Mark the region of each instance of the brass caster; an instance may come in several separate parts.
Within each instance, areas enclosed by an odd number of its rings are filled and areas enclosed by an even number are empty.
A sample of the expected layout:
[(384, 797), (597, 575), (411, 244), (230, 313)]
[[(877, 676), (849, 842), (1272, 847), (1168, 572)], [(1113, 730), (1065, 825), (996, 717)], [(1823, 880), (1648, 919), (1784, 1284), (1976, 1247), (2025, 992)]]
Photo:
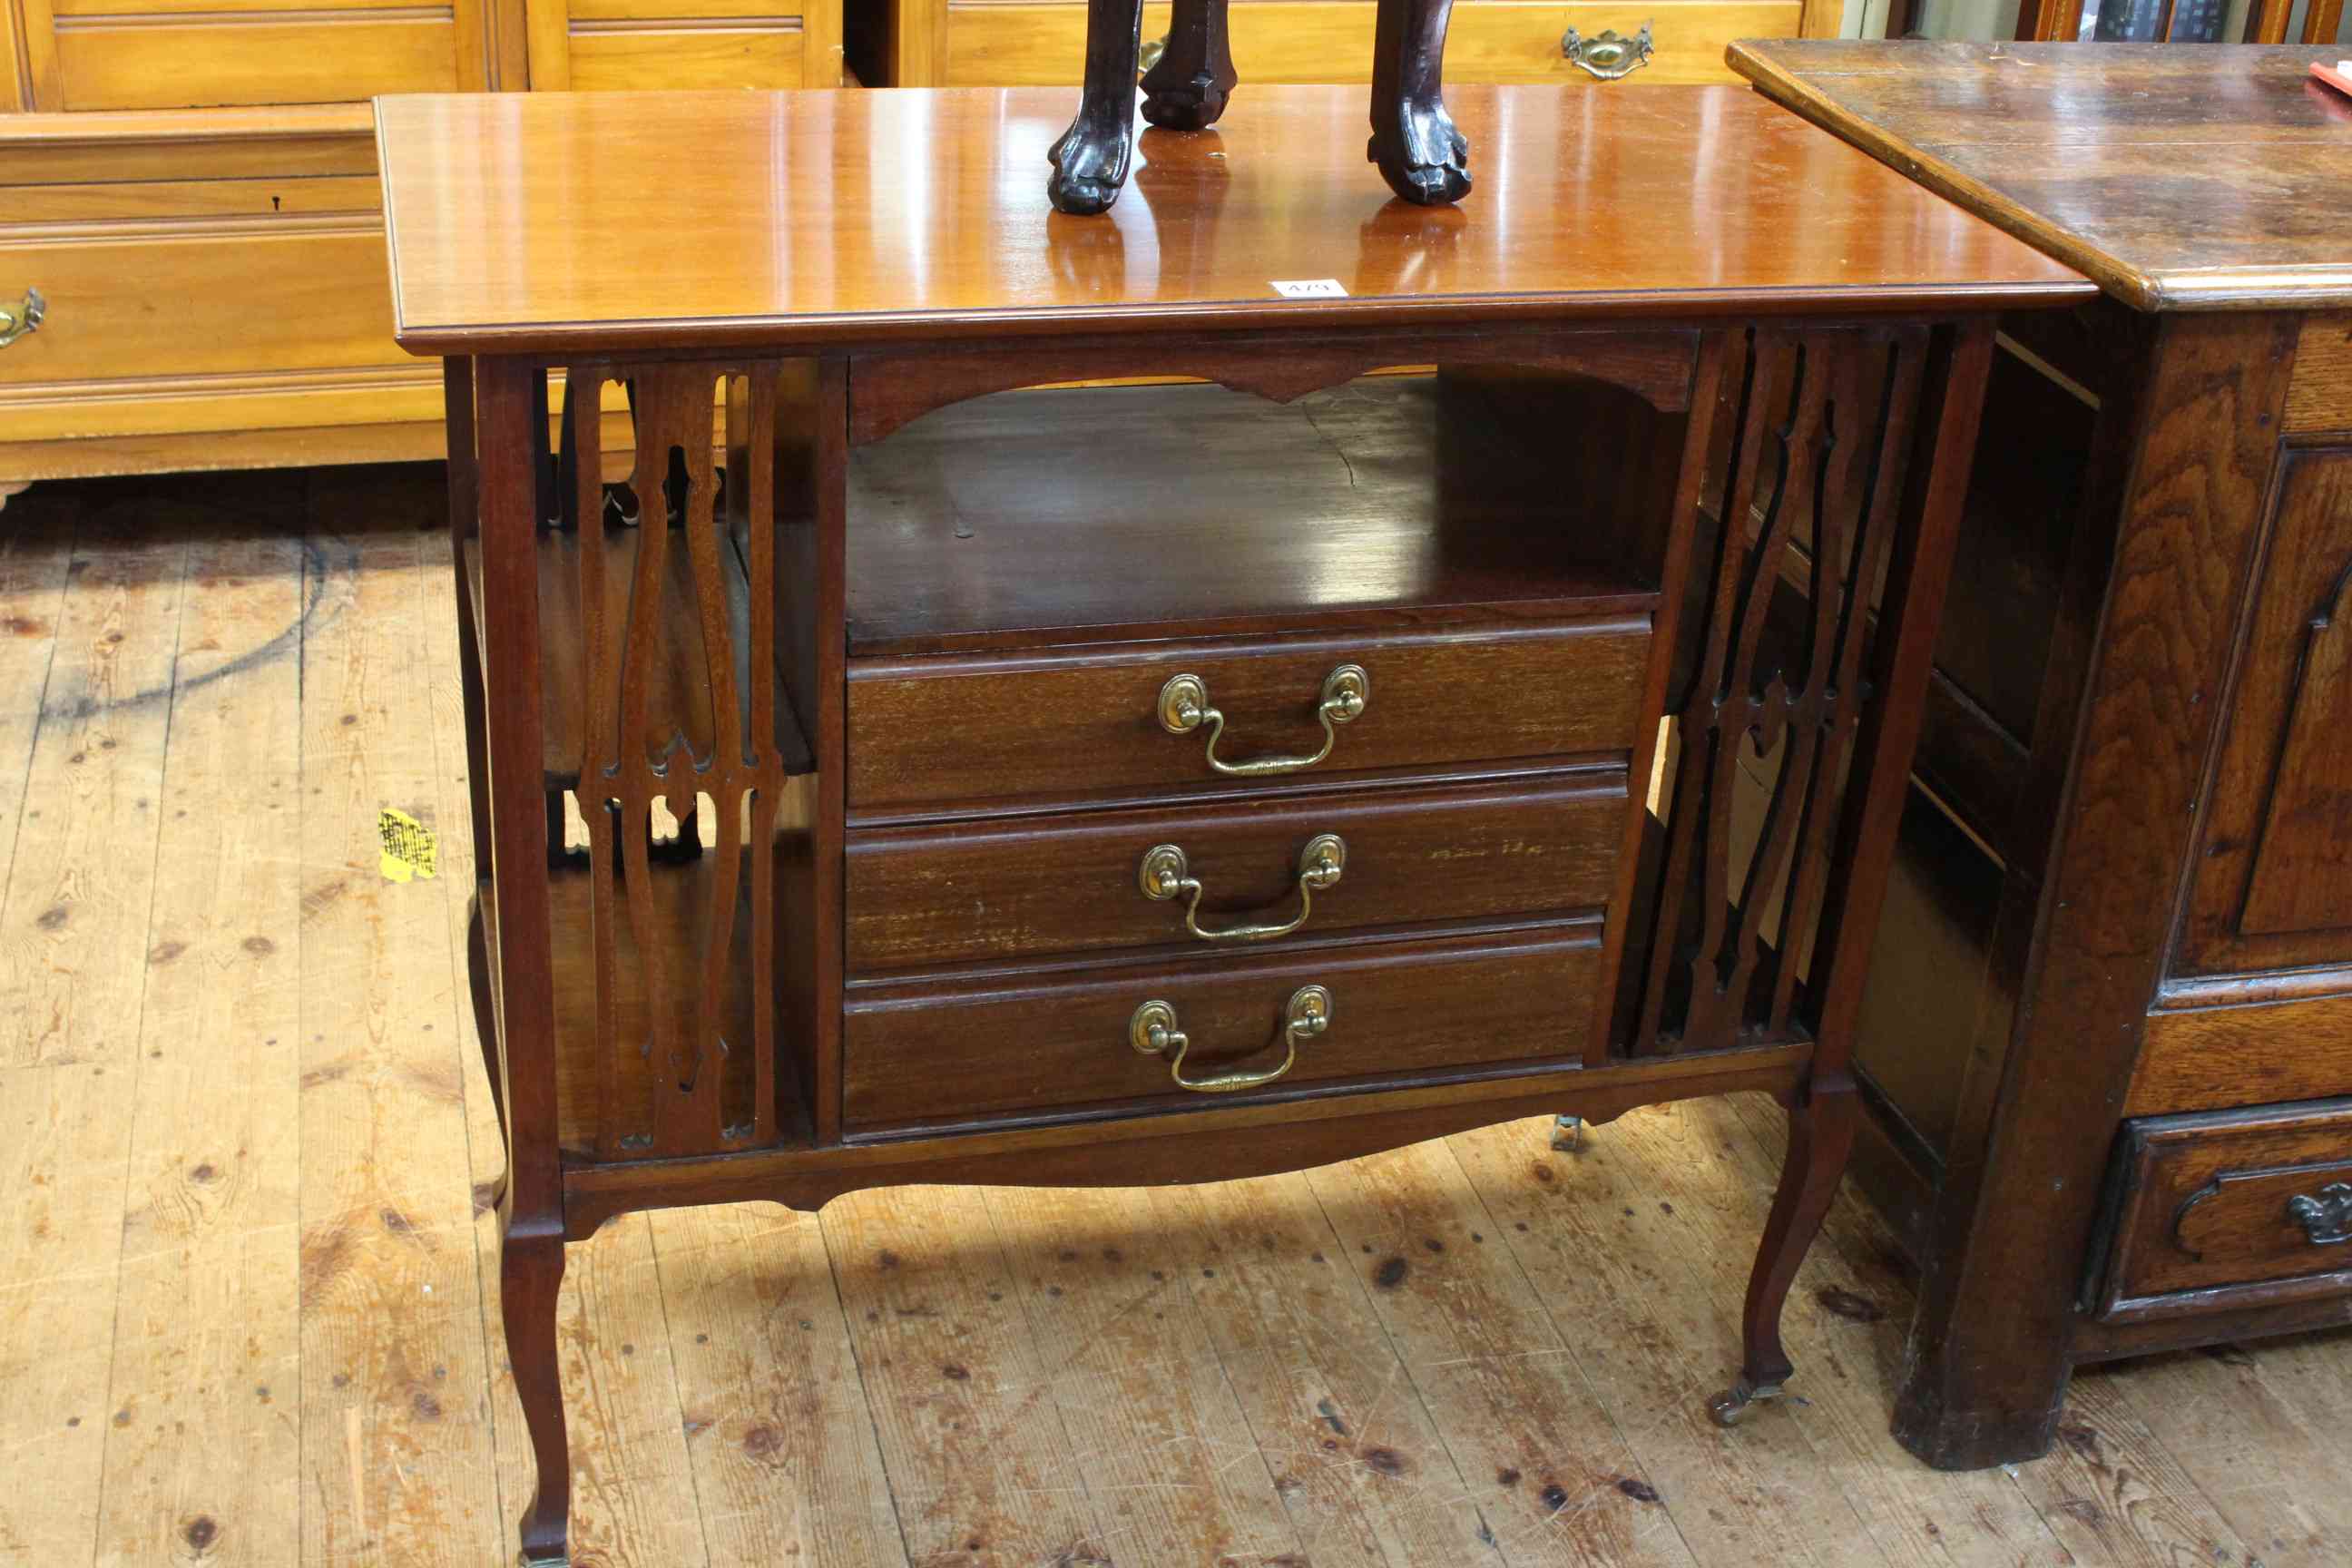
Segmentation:
[(1580, 1152), (1584, 1124), (1583, 1119), (1574, 1115), (1559, 1115), (1555, 1118), (1555, 1123), (1550, 1139), (1550, 1148), (1558, 1152)]
[(1755, 1384), (1742, 1375), (1732, 1388), (1716, 1395), (1708, 1403), (1709, 1415), (1718, 1426), (1728, 1428), (1740, 1425), (1754, 1402), (1780, 1397), (1783, 1387), (1779, 1384)]

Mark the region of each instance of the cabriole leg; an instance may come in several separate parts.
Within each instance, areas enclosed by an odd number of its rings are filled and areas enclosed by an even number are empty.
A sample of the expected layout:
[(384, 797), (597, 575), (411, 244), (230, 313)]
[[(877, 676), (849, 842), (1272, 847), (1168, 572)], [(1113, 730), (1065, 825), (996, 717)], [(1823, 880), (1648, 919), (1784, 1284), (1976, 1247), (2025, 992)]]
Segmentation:
[(1743, 1320), (1743, 1366), (1735, 1386), (1710, 1401), (1710, 1411), (1719, 1426), (1736, 1425), (1754, 1400), (1779, 1395), (1792, 1369), (1781, 1342), (1780, 1321), (1785, 1300), (1799, 1267), (1833, 1202), (1856, 1127), (1860, 1103), (1851, 1081), (1832, 1085), (1814, 1084), (1791, 1103), (1788, 1150), (1773, 1205), (1749, 1283)]
[(541, 1568), (568, 1562), (569, 1460), (567, 1434), (558, 1361), (556, 1324), (558, 1297), (564, 1267), (564, 1246), (561, 1237), (507, 1233), (501, 1239), (501, 1310), (507, 1345), (536, 1467), (537, 1487), (520, 1524), (520, 1563), (527, 1568)]
[(1443, 102), (1442, 67), (1452, 0), (1378, 0), (1370, 116), (1372, 130), (1368, 153), (1397, 196), (1417, 205), (1438, 205), (1459, 202), (1473, 185), (1466, 168), (1468, 143), (1454, 126)]
[(1136, 79), (1140, 46), (1141, 0), (1088, 0), (1087, 47), (1080, 110), (1072, 124), (1048, 153), (1055, 172), (1049, 181), (1049, 197), (1057, 211), (1078, 216), (1099, 214), (1111, 206), (1128, 176), (1131, 160)]

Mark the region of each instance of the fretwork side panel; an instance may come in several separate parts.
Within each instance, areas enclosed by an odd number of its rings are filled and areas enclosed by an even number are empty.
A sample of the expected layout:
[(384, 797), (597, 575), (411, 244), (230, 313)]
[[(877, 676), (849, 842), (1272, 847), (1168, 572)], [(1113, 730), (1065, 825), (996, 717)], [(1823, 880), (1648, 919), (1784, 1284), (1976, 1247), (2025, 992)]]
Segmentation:
[(1717, 412), (1717, 471), (1708, 477), (1665, 710), (1670, 733), (1657, 791), (1646, 892), (1632, 917), (1651, 934), (1638, 989), (1628, 993), (1625, 1032), (1636, 1054), (1686, 1052), (1809, 1037), (1804, 973), (1822, 920), (1859, 730), (1872, 698), (1864, 648), (1902, 511), (1929, 334), (1923, 328), (1759, 331), (1732, 345)]
[[(777, 608), (778, 364), (677, 363), (571, 367), (547, 549), (577, 574), (575, 586), (542, 571), (542, 636), (551, 678), (549, 734), (576, 736), (577, 771), (563, 778), (562, 745), (550, 740), (551, 784), (570, 784), (586, 850), (557, 856), (551, 869), (559, 987), (559, 1086), (569, 1147), (606, 1160), (760, 1148), (806, 1137), (778, 983), (782, 842), (800, 813), (787, 781), (809, 765), (780, 670)], [(634, 465), (624, 490), (603, 484), (600, 405), (606, 382), (624, 383), (635, 427)], [(586, 996), (565, 996), (564, 976), (578, 976)]]

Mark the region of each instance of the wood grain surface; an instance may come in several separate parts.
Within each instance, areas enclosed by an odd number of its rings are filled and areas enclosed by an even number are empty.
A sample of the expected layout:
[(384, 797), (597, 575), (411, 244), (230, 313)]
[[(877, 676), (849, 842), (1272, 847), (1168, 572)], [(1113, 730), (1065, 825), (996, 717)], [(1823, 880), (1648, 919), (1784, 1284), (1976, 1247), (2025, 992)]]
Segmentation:
[[(1297, 1089), (1350, 1083), (1415, 1082), (1559, 1063), (1580, 1039), (1601, 993), (1597, 919), (1478, 935), (1271, 949), (1248, 955), (1145, 959), (1075, 974), (1013, 975), (851, 987), (845, 1026), (845, 1125), (859, 1132), (925, 1123), (976, 1124), (1088, 1110), (1204, 1110), (1290, 1098)], [(1129, 1044), (1129, 1018), (1147, 999), (1168, 1001), (1191, 1045), (1182, 1067), (1189, 1077), (1276, 1068), (1284, 1062), (1286, 1002), (1306, 984), (1323, 984), (1331, 994), (1328, 1030), (1298, 1042), (1296, 1063), (1278, 1082), (1236, 1094), (1189, 1092), (1172, 1082), (1169, 1058), (1141, 1055)]]
[[(847, 960), (853, 973), (1048, 958), (1118, 949), (1161, 947), (1204, 953), (1212, 945), (1186, 931), (1188, 897), (1146, 898), (1138, 875), (1148, 850), (1166, 843), (1182, 849), (1188, 876), (1201, 883), (1196, 922), (1205, 931), (1286, 922), (1300, 910), (1301, 857), (1318, 836), (1339, 835), (1343, 844), (1339, 879), (1314, 894), (1300, 936), (1431, 922), (1598, 911), (1613, 886), (1627, 796), (1622, 768), (1605, 766), (1489, 782), (1291, 794), (1276, 799), (862, 830), (847, 842)], [(1223, 952), (1264, 948), (1236, 942), (1218, 945)]]
[[(1675, 471), (1670, 443), (1680, 423), (1622, 389), (1586, 380), (1573, 361), (1570, 375), (1516, 376), (1501, 394), (1530, 410), (1528, 433), (1502, 428), (1479, 388), (1498, 373), (1364, 376), (1277, 405), (1226, 386), (1155, 385), (1038, 391), (978, 398), (924, 416), (850, 459), (849, 630), (853, 654), (868, 657), (1213, 632), (1457, 625), (1466, 607), (1525, 619), (1646, 609), (1656, 602), (1655, 568), (1619, 542), (1664, 515)], [(1242, 385), (1300, 372), (1301, 361), (1279, 342), (1248, 355), (1224, 349), (1220, 374)], [(1566, 430), (1591, 431), (1597, 468), (1633, 471), (1622, 490), (1595, 473), (1563, 487), (1559, 442)], [(1689, 346), (1668, 338), (1665, 367), (1678, 393), (1688, 380)], [(1071, 464), (1071, 429), (1082, 426), (1109, 462)], [(998, 375), (1036, 374), (1020, 357), (989, 355)], [(911, 380), (931, 362), (916, 356), (890, 363)], [(1602, 433), (1626, 425), (1622, 447)], [(1591, 373), (1615, 368), (1595, 353)]]
[(2352, 170), (2352, 103), (2308, 77), (2309, 64), (2337, 59), (2340, 49), (2305, 47), (2179, 48), (2164, 45), (2041, 43), (1747, 39), (1731, 46), (1729, 63), (1765, 93), (2046, 253), (2083, 270), (2127, 304), (2147, 310), (2244, 308), (2251, 303), (2311, 309), (2352, 305), (2352, 242), (2332, 200)]
[(1178, 673), (1196, 674), (1226, 722), (1220, 760), (1314, 755), (1324, 737), (1316, 718), (1322, 684), (1334, 668), (1355, 663), (1370, 678), (1360, 715), (1336, 729), (1330, 756), (1287, 777), (1312, 782), (1378, 769), (1428, 768), (1553, 755), (1621, 752), (1633, 742), (1648, 639), (1646, 617), (1613, 617), (1557, 624), (1434, 632), (1144, 643), (1108, 649), (1056, 648), (1024, 657), (948, 657), (895, 661), (852, 661), (848, 698), (848, 797), (852, 812), (907, 811), (947, 802), (1139, 790), (1166, 795), (1225, 785), (1209, 764), (1206, 725), (1184, 734), (1168, 732), (1157, 718), (1160, 691)]
[[(401, 343), (413, 352), (834, 343), (1167, 326), (1553, 320), (1600, 314), (1711, 312), (1768, 294), (1785, 312), (1996, 307), (2079, 297), (2080, 279), (1830, 137), (1732, 87), (1591, 93), (1555, 88), (1455, 88), (1447, 104), (1480, 154), (1479, 192), (1463, 208), (1433, 213), (1390, 203), (1365, 160), (1361, 90), (1335, 86), (1268, 88), (1212, 133), (1142, 136), (1131, 190), (1097, 221), (1055, 215), (1045, 199), (1044, 155), (1074, 108), (1067, 90), (411, 96), (379, 100), (379, 127)], [(1284, 300), (1275, 280), (1336, 279), (1347, 298)]]

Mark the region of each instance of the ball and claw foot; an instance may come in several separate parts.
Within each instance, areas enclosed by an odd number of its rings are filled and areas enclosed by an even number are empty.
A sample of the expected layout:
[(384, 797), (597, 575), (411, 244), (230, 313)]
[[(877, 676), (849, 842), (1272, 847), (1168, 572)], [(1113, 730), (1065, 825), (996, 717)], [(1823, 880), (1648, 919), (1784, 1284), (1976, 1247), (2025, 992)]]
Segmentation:
[(1377, 164), (1392, 191), (1401, 198), (1419, 205), (1444, 205), (1457, 203), (1469, 194), (1473, 182), (1467, 170), (1468, 142), (1454, 126), (1442, 100), (1407, 101), (1375, 111), (1381, 118), (1368, 145), (1368, 160)]
[(1584, 1124), (1582, 1117), (1572, 1115), (1559, 1115), (1555, 1117), (1555, 1124), (1550, 1140), (1550, 1148), (1556, 1152), (1580, 1152)]
[(1131, 159), (1131, 128), (1123, 124), (1115, 129), (1090, 126), (1082, 115), (1054, 144), (1047, 154), (1055, 171), (1049, 182), (1049, 197), (1055, 210), (1074, 216), (1094, 216), (1108, 210), (1114, 204), (1127, 178)]
[(1754, 1402), (1780, 1397), (1784, 1390), (1780, 1382), (1755, 1383), (1743, 1373), (1730, 1389), (1716, 1395), (1709, 1401), (1709, 1413), (1717, 1426), (1727, 1428), (1739, 1425)]

